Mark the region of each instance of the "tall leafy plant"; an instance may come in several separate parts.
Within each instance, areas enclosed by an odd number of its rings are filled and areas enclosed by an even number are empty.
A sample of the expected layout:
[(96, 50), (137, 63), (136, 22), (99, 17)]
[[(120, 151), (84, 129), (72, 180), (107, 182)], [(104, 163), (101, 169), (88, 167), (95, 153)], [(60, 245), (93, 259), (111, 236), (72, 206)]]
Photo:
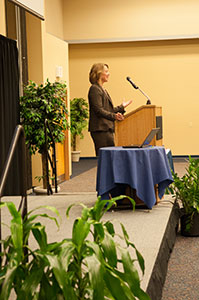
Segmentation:
[[(46, 174), (45, 161), (46, 149), (45, 144), (44, 123), (47, 118), (53, 136), (56, 143), (63, 142), (64, 138), (64, 130), (66, 130), (68, 126), (67, 115), (67, 110), (65, 102), (66, 98), (66, 83), (56, 82), (52, 83), (48, 80), (44, 85), (42, 84), (38, 85), (34, 82), (30, 80), (29, 84), (24, 87), (24, 95), (20, 99), (20, 111), (21, 121), (25, 131), (26, 140), (30, 153), (35, 154), (37, 150), (42, 156), (43, 176), (43, 187), (46, 188)], [(48, 150), (52, 143), (52, 141), (48, 133), (47, 142)]]
[[(10, 230), (10, 234), (6, 239), (1, 242), (3, 248), (0, 275), (0, 299), (5, 300), (9, 299), (10, 293), (14, 291), (18, 299), (30, 300), (33, 299), (44, 300), (50, 299), (81, 300), (85, 299), (92, 300), (109, 300), (113, 299), (120, 300), (138, 299), (143, 300), (150, 300), (149, 296), (140, 288), (140, 279), (135, 266), (136, 261), (144, 275), (144, 259), (133, 243), (129, 241), (129, 237), (123, 225), (121, 223), (122, 236), (118, 236), (126, 243), (124, 247), (120, 245), (118, 241), (115, 241), (116, 233), (113, 224), (109, 221), (102, 221), (103, 214), (118, 200), (124, 198), (124, 195), (110, 200), (101, 200), (99, 197), (94, 207), (89, 208), (82, 204), (82, 211), (81, 216), (74, 221), (72, 233), (72, 237), (64, 239), (60, 242), (48, 243), (45, 227), (41, 222), (36, 221), (37, 217), (43, 217), (53, 219), (57, 224), (57, 218), (50, 217), (45, 213), (36, 214), (32, 210), (23, 221), (20, 212), (17, 211), (13, 203), (2, 203), (1, 207), (7, 205), (12, 217)], [(31, 232), (38, 245), (38, 249), (31, 249), (27, 244), (27, 240)], [(132, 258), (129, 252), (129, 248), (133, 248), (136, 256)], [(66, 210), (66, 215), (68, 216), (73, 204)], [(58, 214), (56, 210), (50, 207), (46, 207), (52, 211)], [(130, 199), (134, 204), (134, 200)]]
[(76, 146), (77, 136), (80, 136), (80, 138), (83, 138), (83, 129), (86, 128), (87, 124), (88, 116), (88, 104), (85, 99), (81, 98), (75, 98), (70, 101), (70, 122), (71, 140), (72, 150), (75, 151), (76, 151)]
[(174, 194), (174, 196), (181, 204), (184, 210), (185, 215), (186, 214), (190, 214), (199, 213), (199, 159), (195, 159), (190, 156), (188, 162), (188, 166), (186, 169), (186, 173), (181, 177), (179, 177), (177, 173), (173, 173), (173, 178), (174, 182), (170, 185), (169, 189), (172, 194)]
[(173, 194), (176, 199), (182, 207), (181, 214), (187, 215), (188, 216), (187, 220), (186, 229), (187, 232), (191, 230), (193, 218), (195, 214), (199, 214), (199, 159), (195, 159), (190, 156), (188, 161), (188, 165), (186, 169), (186, 173), (181, 177), (178, 176), (178, 174), (173, 172), (173, 182), (169, 187), (168, 191), (169, 190), (171, 194)]

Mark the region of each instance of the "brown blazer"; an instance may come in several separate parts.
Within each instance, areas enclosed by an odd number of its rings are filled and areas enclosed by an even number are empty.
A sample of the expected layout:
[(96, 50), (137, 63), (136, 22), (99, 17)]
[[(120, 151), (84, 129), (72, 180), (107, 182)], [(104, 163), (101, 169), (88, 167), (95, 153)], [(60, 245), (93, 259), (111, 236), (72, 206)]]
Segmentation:
[(115, 114), (116, 112), (124, 113), (125, 111), (123, 105), (118, 106), (114, 107), (110, 96), (107, 91), (106, 91), (98, 84), (94, 84), (90, 87), (88, 95), (89, 105), (89, 126), (88, 130), (91, 131), (113, 131), (114, 133), (115, 126), (114, 128)]

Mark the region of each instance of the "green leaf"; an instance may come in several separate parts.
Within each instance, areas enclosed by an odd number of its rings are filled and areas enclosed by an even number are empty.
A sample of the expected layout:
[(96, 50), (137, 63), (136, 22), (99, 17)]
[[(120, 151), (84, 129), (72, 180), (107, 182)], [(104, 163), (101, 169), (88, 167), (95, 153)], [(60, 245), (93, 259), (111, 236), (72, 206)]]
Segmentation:
[(124, 270), (125, 277), (127, 281), (131, 287), (133, 292), (139, 289), (140, 285), (139, 276), (137, 271), (134, 266), (133, 261), (131, 258), (129, 253), (128, 250), (123, 248), (119, 247), (119, 250), (122, 256), (121, 258)]
[(81, 248), (84, 241), (88, 234), (90, 229), (90, 225), (87, 221), (80, 219), (76, 219), (73, 226), (72, 240), (75, 245), (77, 246), (78, 252), (79, 252)]
[(63, 246), (62, 247), (62, 248), (58, 256), (59, 256), (60, 261), (62, 265), (67, 272), (70, 261), (74, 254), (75, 250), (75, 245), (70, 241), (68, 242)]
[[(142, 271), (143, 276), (144, 274), (145, 268), (145, 264), (144, 259), (140, 252), (136, 249), (135, 248), (137, 259), (138, 259), (139, 265)], [(131, 243), (130, 244), (131, 246)]]
[(62, 293), (61, 292), (61, 288), (60, 290), (58, 283), (57, 285), (56, 277), (55, 279), (54, 274), (50, 274), (52, 275), (51, 281), (53, 282), (49, 282), (49, 278), (47, 274), (45, 275), (47, 276), (43, 276), (41, 282), (40, 290), (39, 291), (39, 295), (34, 299), (32, 300), (36, 300), (40, 299), (45, 300), (51, 299), (49, 300), (54, 300), (63, 299), (62, 297), (58, 298), (58, 294)]
[(65, 242), (66, 244), (66, 240), (64, 239), (60, 242), (54, 242), (49, 244), (49, 242), (47, 245), (46, 252), (52, 252), (59, 251), (60, 249), (61, 247), (61, 250), (63, 246), (64, 247)]
[(17, 269), (17, 265), (12, 263), (11, 265), (10, 262), (3, 282), (3, 284), (1, 290), (0, 296), (0, 300), (8, 300), (11, 290), (13, 282)]
[(91, 208), (91, 212), (93, 219), (93, 220), (97, 221), (101, 221), (100, 220), (106, 211), (108, 211), (112, 206), (114, 203), (116, 206), (116, 201), (125, 198), (122, 196), (121, 198), (119, 195), (119, 197), (106, 200), (101, 200), (101, 197), (99, 196), (93, 208), (92, 210)]
[(83, 220), (87, 220), (90, 214), (90, 209), (85, 206), (84, 208), (83, 206), (82, 213), (82, 218)]
[(104, 281), (109, 291), (113, 297), (113, 299), (118, 300), (129, 300), (126, 296), (123, 288), (121, 284), (121, 280), (114, 274), (108, 270), (106, 268), (106, 271), (104, 275)]
[(76, 204), (78, 203), (74, 203), (69, 206), (68, 207), (66, 211), (66, 216), (69, 217), (69, 213), (72, 207), (75, 206), (79, 205), (83, 207), (83, 209), (86, 208), (84, 209), (88, 209), (84, 204), (80, 203)]
[(26, 276), (26, 277), (23, 283), (22, 290), (25, 294), (26, 295), (31, 294), (29, 295), (34, 295), (35, 292), (40, 284), (41, 281), (44, 273), (44, 269), (46, 265), (43, 263), (42, 265), (40, 262), (39, 266), (37, 263), (34, 263), (33, 267), (31, 268), (29, 276)]
[(46, 205), (42, 206), (40, 206), (28, 212), (27, 216), (28, 220), (29, 221), (33, 221), (35, 218), (40, 217), (48, 218), (54, 221), (55, 221), (56, 224), (59, 229), (59, 225), (57, 219), (54, 217), (49, 216), (48, 214), (42, 213), (31, 216), (30, 215), (34, 212), (40, 209), (43, 209), (44, 208), (52, 212), (58, 216), (59, 218), (60, 216), (60, 215), (57, 209), (54, 207)]
[(50, 265), (53, 269), (54, 274), (61, 289), (66, 300), (78, 300), (72, 287), (71, 284), (68, 279), (68, 275), (66, 270), (64, 268), (60, 260), (57, 256), (49, 255), (46, 256), (50, 264)]
[(95, 254), (96, 255), (98, 260), (102, 263), (104, 263), (104, 260), (103, 255), (101, 251), (100, 246), (95, 242), (90, 241), (86, 241), (86, 246), (91, 249), (92, 249), (92, 250)]
[(125, 228), (123, 224), (121, 223), (120, 223), (123, 233), (125, 241), (127, 245), (128, 248), (129, 245), (129, 237)]
[(104, 272), (103, 268), (101, 264), (95, 255), (91, 255), (93, 256), (90, 256), (85, 259), (88, 266), (89, 275), (93, 290), (93, 300), (104, 300), (104, 284), (103, 280)]
[(29, 215), (38, 210), (42, 208), (43, 209), (44, 208), (51, 211), (57, 215), (59, 218), (60, 216), (59, 212), (55, 207), (47, 205), (41, 205), (43, 206), (38, 206), (38, 207), (34, 209), (29, 211), (27, 215), (29, 216)]
[(59, 228), (59, 224), (56, 218), (54, 217), (49, 216), (48, 214), (43, 213), (41, 214), (34, 215), (29, 217), (28, 220), (25, 220), (26, 224), (25, 222), (26, 225), (31, 224), (31, 222), (35, 220), (36, 218), (41, 217), (49, 219), (53, 221), (54, 221), (58, 228)]
[(34, 236), (40, 247), (41, 251), (45, 251), (47, 248), (47, 236), (45, 230), (45, 226), (41, 225), (40, 223), (36, 223), (34, 227), (33, 229), (32, 227), (32, 232)]
[(16, 207), (15, 206), (12, 202), (6, 202), (5, 204), (8, 208), (12, 217), (10, 229), (11, 231), (11, 236), (16, 253), (15, 260), (16, 258), (19, 263), (23, 254), (23, 230), (21, 213), (17, 211)]
[(142, 300), (150, 300), (149, 296), (141, 289), (140, 285), (140, 281), (139, 277), (138, 272), (135, 268), (135, 267), (129, 253), (127, 249), (121, 248), (119, 248), (120, 251), (122, 255), (122, 262), (124, 270), (125, 278), (125, 280), (128, 284), (131, 290), (135, 296)]
[(97, 238), (102, 241), (104, 238), (104, 228), (102, 224), (100, 223), (95, 223), (94, 226), (94, 232), (95, 242)]
[(111, 235), (107, 232), (106, 231), (104, 239), (101, 244), (104, 251), (104, 253), (107, 259), (108, 259), (108, 263), (109, 263), (111, 267), (116, 267), (117, 265), (117, 260), (116, 245)]
[(115, 234), (115, 232), (113, 224), (109, 221), (107, 221), (104, 225), (107, 229), (107, 230), (111, 235), (112, 236), (116, 235)]

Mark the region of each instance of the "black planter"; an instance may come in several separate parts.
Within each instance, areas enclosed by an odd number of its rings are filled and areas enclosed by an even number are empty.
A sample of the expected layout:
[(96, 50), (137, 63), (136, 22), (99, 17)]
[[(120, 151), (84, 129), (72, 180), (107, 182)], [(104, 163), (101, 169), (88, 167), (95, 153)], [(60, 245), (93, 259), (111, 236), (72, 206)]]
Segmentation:
[[(191, 220), (191, 214), (187, 215), (186, 214), (181, 216), (180, 221), (181, 219), (181, 235), (186, 236), (190, 236), (195, 237), (199, 236), (199, 214), (195, 212)], [(189, 230), (186, 229), (188, 223), (189, 224), (190, 222), (191, 221), (191, 225)]]

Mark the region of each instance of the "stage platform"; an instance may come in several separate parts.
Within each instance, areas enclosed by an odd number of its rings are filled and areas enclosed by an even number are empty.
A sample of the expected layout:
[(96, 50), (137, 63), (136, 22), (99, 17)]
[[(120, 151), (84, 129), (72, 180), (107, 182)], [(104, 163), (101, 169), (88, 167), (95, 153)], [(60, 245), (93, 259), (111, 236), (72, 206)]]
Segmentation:
[[(177, 211), (172, 203), (172, 199), (170, 195), (165, 195), (158, 205), (154, 206), (152, 210), (144, 209), (137, 209), (133, 212), (131, 209), (127, 210), (118, 210), (110, 211), (105, 214), (104, 219), (113, 221), (117, 233), (121, 233), (120, 223), (123, 223), (126, 229), (130, 239), (136, 246), (143, 256), (145, 261), (145, 273), (142, 279), (141, 287), (148, 292), (152, 300), (161, 300), (162, 289), (167, 271), (167, 264), (175, 241), (177, 224), (178, 224), (178, 215)], [(42, 205), (49, 205), (57, 208), (62, 218), (62, 222), (59, 231), (54, 222), (43, 218), (42, 223), (46, 225), (48, 234), (48, 241), (50, 242), (63, 240), (62, 239), (71, 237), (72, 226), (74, 219), (81, 215), (81, 206), (76, 206), (71, 209), (69, 220), (65, 216), (66, 208), (73, 203), (83, 203), (89, 207), (93, 206), (96, 200), (96, 193), (91, 192), (89, 193), (60, 193), (50, 196), (28, 195), (28, 210), (31, 210)], [(9, 214), (6, 208), (3, 208), (2, 217), (2, 222), (8, 224), (10, 219)], [(1, 201), (13, 201), (17, 206), (19, 205), (20, 197), (4, 197)], [(9, 230), (4, 226), (2, 226), (2, 233), (4, 238), (7, 234)], [(30, 238), (29, 243), (30, 246), (37, 247)], [(39, 209), (43, 211), (46, 209)]]

